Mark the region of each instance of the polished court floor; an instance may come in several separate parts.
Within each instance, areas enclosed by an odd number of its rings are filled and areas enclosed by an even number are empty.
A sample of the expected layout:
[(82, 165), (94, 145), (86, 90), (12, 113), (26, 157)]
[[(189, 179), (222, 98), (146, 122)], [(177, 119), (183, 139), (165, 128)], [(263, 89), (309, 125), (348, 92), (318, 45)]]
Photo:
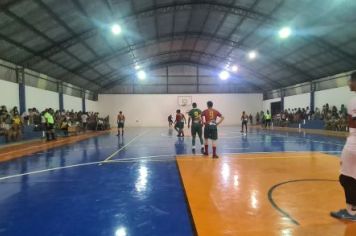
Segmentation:
[[(0, 235), (106, 235), (120, 236), (139, 235), (175, 235), (179, 236), (200, 235), (331, 235), (356, 235), (356, 224), (339, 221), (330, 217), (329, 212), (344, 207), (343, 192), (337, 181), (339, 168), (339, 157), (346, 139), (303, 133), (253, 129), (246, 136), (240, 135), (239, 128), (223, 127), (219, 130), (218, 160), (191, 154), (191, 137), (177, 138), (175, 132), (167, 128), (137, 128), (127, 129), (124, 137), (117, 137), (113, 132), (59, 147), (53, 147), (32, 153), (27, 153), (24, 157), (0, 163)], [(6, 155), (12, 155), (9, 150)]]

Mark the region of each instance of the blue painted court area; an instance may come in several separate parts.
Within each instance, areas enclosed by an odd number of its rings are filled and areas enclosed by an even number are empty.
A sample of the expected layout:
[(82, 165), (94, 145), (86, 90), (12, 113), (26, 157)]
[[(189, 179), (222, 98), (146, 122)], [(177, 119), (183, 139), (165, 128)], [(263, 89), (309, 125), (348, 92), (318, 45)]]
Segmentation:
[[(0, 235), (14, 236), (33, 235), (49, 236), (60, 235), (111, 235), (115, 236), (144, 235), (180, 235), (189, 236), (195, 233), (184, 191), (175, 159), (176, 155), (191, 154), (191, 137), (177, 138), (175, 132), (166, 128), (127, 128), (124, 137), (117, 137), (114, 133), (93, 138), (70, 145), (41, 152), (12, 161), (0, 163)], [(253, 129), (245, 136), (239, 132), (240, 128), (232, 128), (224, 127), (219, 130), (218, 153), (243, 153), (303, 151), (317, 151), (339, 156), (346, 139), (300, 133)]]

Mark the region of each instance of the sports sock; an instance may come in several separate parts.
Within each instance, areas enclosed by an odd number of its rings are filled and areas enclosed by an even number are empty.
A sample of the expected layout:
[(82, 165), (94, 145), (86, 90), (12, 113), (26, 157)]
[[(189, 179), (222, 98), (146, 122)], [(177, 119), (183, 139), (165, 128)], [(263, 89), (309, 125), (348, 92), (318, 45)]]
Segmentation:
[(213, 146), (213, 156), (216, 156), (216, 147)]
[(346, 209), (349, 214), (352, 215), (356, 216), (356, 207), (350, 204), (347, 204)]

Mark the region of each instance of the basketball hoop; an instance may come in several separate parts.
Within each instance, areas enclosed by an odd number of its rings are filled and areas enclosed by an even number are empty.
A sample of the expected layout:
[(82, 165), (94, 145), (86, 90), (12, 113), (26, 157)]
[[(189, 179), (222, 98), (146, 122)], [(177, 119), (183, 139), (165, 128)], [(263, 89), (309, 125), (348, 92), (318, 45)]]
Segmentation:
[(190, 96), (178, 96), (178, 104), (180, 107), (184, 107), (188, 106), (192, 104), (192, 97)]
[(184, 107), (187, 106), (187, 100), (183, 99), (180, 105), (180, 106)]

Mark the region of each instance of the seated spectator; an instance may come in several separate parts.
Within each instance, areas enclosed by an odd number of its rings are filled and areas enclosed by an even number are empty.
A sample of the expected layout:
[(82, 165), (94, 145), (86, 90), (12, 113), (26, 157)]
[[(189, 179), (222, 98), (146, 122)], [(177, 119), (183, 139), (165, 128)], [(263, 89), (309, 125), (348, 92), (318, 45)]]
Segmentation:
[(29, 119), (30, 121), (30, 113), (32, 113), (32, 109), (28, 109), (28, 111), (23, 112), (21, 116), (22, 122), (24, 125), (28, 125), (30, 124)]
[(11, 127), (8, 131), (8, 141), (18, 141), (20, 139), (22, 132), (22, 122), (20, 117), (18, 113), (15, 112), (13, 118), (11, 120)]
[(65, 136), (68, 136), (68, 129), (70, 125), (70, 121), (68, 117), (65, 117), (61, 123), (60, 125), (60, 129), (63, 131)]

